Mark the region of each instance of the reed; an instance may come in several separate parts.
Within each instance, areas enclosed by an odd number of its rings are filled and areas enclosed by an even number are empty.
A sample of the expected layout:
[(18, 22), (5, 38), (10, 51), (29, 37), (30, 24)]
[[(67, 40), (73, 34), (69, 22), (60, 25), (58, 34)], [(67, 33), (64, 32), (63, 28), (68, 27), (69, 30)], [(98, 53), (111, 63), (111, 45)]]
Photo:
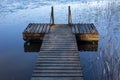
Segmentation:
[[(104, 45), (101, 45), (98, 47), (102, 49), (99, 49), (99, 54), (101, 55), (97, 56), (100, 58), (100, 62), (99, 63), (100, 67), (98, 69), (102, 70), (101, 71), (101, 75), (99, 76), (102, 76), (102, 80), (120, 80), (119, 73), (120, 75), (120, 69), (119, 60), (118, 55), (119, 57), (119, 51), (118, 53), (119, 48), (117, 46), (119, 46), (120, 44), (117, 40), (114, 39), (114, 35), (117, 35), (113, 33), (113, 32), (115, 25), (111, 25), (114, 24), (118, 24), (118, 22), (115, 22), (114, 19), (113, 20), (115, 14), (114, 11), (116, 11), (116, 13), (119, 12), (115, 10), (118, 8), (120, 7), (116, 5), (118, 4), (117, 3), (113, 1), (114, 2), (108, 2), (106, 8), (107, 8), (105, 12), (106, 12), (106, 22), (107, 20), (106, 29), (106, 34), (102, 37), (104, 37), (102, 41), (103, 41), (102, 44)], [(116, 40), (118, 42), (117, 45), (116, 47)]]
[[(91, 76), (93, 76), (88, 79), (91, 80), (120, 80), (120, 36), (118, 36), (120, 31), (120, 16), (119, 18), (120, 10), (120, 4), (119, 6), (120, 1), (116, 1), (112, 0), (113, 1), (105, 1), (104, 0), (102, 5), (102, 3), (102, 2), (98, 2), (96, 7), (95, 5), (94, 8), (90, 9), (87, 9), (86, 12), (89, 12), (89, 15), (94, 16), (92, 19), (94, 18), (94, 20), (90, 20), (91, 17), (88, 16), (88, 19), (85, 19), (89, 21), (87, 22), (92, 22), (96, 25), (99, 32), (100, 37), (99, 44), (98, 49), (99, 47), (97, 57), (93, 59), (91, 57), (89, 60), (89, 64), (91, 64), (87, 67), (90, 67), (92, 75), (91, 73)], [(103, 5), (104, 4), (106, 5), (103, 6)], [(81, 16), (80, 17), (81, 19)]]

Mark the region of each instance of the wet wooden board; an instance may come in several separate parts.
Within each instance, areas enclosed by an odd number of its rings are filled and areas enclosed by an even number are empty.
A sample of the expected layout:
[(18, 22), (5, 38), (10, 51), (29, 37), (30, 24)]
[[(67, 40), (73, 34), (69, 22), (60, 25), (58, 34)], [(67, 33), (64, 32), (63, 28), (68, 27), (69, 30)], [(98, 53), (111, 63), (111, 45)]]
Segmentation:
[(77, 46), (76, 41), (75, 35), (73, 34), (72, 33), (71, 27), (67, 25), (53, 25), (55, 26), (51, 26), (50, 32), (49, 34), (45, 34), (43, 41), (37, 61), (35, 65), (35, 67), (32, 76), (31, 80), (83, 80), (82, 68), (80, 62), (79, 54)]
[(47, 34), (49, 32), (50, 26), (49, 24), (42, 24), (34, 23), (30, 23), (24, 31), (23, 34), (23, 39), (27, 41), (28, 40), (43, 40), (44, 34)]
[(78, 38), (76, 39), (80, 40), (84, 40), (88, 41), (88, 40), (92, 41), (90, 40), (94, 41), (98, 41), (99, 39), (98, 31), (97, 30), (95, 26), (93, 25), (95, 24), (90, 23), (92, 24), (73, 24), (72, 26), (72, 30), (73, 34), (75, 34)]

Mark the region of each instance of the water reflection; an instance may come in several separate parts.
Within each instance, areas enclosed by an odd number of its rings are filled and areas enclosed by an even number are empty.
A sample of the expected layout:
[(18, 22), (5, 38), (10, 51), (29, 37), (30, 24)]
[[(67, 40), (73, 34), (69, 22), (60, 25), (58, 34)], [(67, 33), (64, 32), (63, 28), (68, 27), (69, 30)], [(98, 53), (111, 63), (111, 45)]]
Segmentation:
[(78, 50), (81, 51), (97, 51), (98, 49), (98, 41), (77, 41), (78, 46)]
[(39, 42), (25, 42), (24, 45), (24, 52), (39, 52), (40, 50), (40, 46), (41, 48), (42, 41), (37, 41)]

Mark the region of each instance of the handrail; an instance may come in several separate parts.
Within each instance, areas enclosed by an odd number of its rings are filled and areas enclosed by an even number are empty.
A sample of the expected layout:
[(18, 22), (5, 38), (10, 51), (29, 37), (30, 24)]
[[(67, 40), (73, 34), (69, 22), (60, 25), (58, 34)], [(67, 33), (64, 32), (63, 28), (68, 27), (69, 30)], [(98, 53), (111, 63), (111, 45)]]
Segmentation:
[(51, 13), (50, 20), (50, 24), (53, 25), (54, 23), (54, 9), (52, 5), (51, 9)]
[[(54, 7), (52, 5), (51, 10), (50, 23), (52, 25), (54, 25)], [(68, 24), (71, 25), (72, 23), (71, 10), (69, 5), (68, 7)]]
[(72, 24), (71, 10), (69, 5), (68, 7), (68, 23), (69, 25)]

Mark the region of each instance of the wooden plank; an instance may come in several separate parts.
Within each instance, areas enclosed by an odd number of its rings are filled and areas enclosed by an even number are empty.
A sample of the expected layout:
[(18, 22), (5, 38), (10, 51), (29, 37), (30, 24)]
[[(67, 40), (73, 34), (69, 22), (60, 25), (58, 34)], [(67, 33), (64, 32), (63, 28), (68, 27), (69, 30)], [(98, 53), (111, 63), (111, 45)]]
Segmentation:
[(40, 27), (39, 32), (40, 33), (42, 33), (42, 30), (44, 25), (42, 24), (38, 27)]
[(49, 27), (50, 29), (49, 24), (46, 24), (46, 28), (45, 33), (48, 33), (49, 31)]
[(41, 25), (43, 24), (39, 24), (38, 26), (39, 28), (37, 32), (39, 34), (41, 30)]
[(43, 34), (46, 27), (44, 23), (43, 25), (42, 34)]
[(77, 79), (82, 80), (83, 80), (83, 77), (73, 77), (75, 78), (71, 77), (34, 77), (30, 80), (79, 80)]
[(33, 27), (35, 27), (33, 31), (33, 33), (35, 33), (37, 29), (37, 28), (38, 27), (36, 23), (35, 26)]
[[(42, 67), (36, 66), (35, 69), (38, 70), (36, 69), (40, 70), (44, 70), (42, 69), (49, 70), (81, 70), (81, 67), (77, 66), (79, 67)], [(48, 63), (56, 63), (58, 62), (57, 61), (51, 61), (53, 62), (49, 61), (43, 61), (45, 62), (41, 61), (39, 62), (42, 63), (42, 62), (45, 63), (43, 62)], [(59, 64), (60, 63), (62, 62), (62, 64), (65, 63), (67, 63), (67, 61), (62, 61), (58, 61)], [(68, 63), (75, 63), (73, 62), (77, 63), (77, 61), (68, 61)]]
[(38, 34), (41, 28), (41, 24), (38, 24), (38, 30), (37, 32)]
[(46, 24), (45, 35), (47, 32), (48, 24)]
[(47, 51), (45, 50), (41, 50), (40, 53), (68, 53), (68, 52), (72, 54), (73, 53), (77, 53), (79, 51), (75, 51), (71, 50), (73, 51), (63, 50), (51, 50)]
[(75, 28), (73, 24), (72, 27), (72, 31), (75, 35)]
[(84, 26), (84, 24), (81, 24), (81, 27), (80, 27), (83, 33), (85, 33)]
[(78, 35), (80, 33), (79, 28), (79, 24), (76, 24), (78, 31)]
[(43, 25), (41, 33), (43, 34), (43, 32), (45, 24), (41, 24)]
[(48, 24), (44, 24), (43, 33), (46, 33), (47, 25)]
[(30, 27), (32, 27), (30, 33), (34, 33), (35, 27), (37, 25), (34, 24)]
[(92, 33), (97, 33), (97, 31), (94, 25), (92, 23), (91, 25)]
[(24, 33), (29, 32), (29, 28), (31, 27), (32, 23), (30, 23), (24, 31)]
[(93, 33), (95, 33), (94, 27), (93, 27), (91, 23), (92, 34)]
[(78, 26), (79, 34), (83, 33), (82, 27), (80, 23)]
[(76, 32), (74, 33), (78, 34), (79, 33), (78, 29), (77, 24), (73, 25), (75, 26), (75, 30)]
[(44, 56), (47, 55), (49, 57), (54, 55), (55, 56), (72, 56), (70, 55), (75, 56), (80, 56), (76, 54), (67, 54), (68, 52), (65, 53), (47, 53), (43, 54), (45, 53), (40, 53), (40, 56)]
[(85, 28), (86, 24), (85, 23), (83, 28), (85, 33), (87, 33), (86, 26)]
[(33, 28), (34, 24), (34, 23), (29, 27), (29, 32), (30, 34)]
[(88, 27), (91, 34), (92, 32), (91, 23), (90, 25), (89, 23)]
[(80, 32), (79, 30), (80, 33), (79, 34), (85, 33), (84, 32), (82, 26), (82, 24), (79, 24), (79, 28)]
[(65, 58), (63, 57), (64, 58), (59, 57), (55, 58), (57, 57), (54, 57), (50, 58), (52, 57), (48, 58), (49, 57), (45, 58), (40, 58), (40, 57), (37, 59), (42, 60), (60, 60), (58, 61), (63, 60), (74, 60), (72, 61), (76, 60), (79, 61), (80, 60), (79, 57), (71, 58), (67, 57), (69, 58)]
[[(41, 65), (37, 64), (34, 66), (45, 67), (50, 67), (48, 66), (53, 67), (59, 67), (57, 66), (62, 67), (70, 67), (68, 66), (73, 67), (77, 67), (81, 65), (76, 64), (68, 64), (70, 65), (66, 64), (68, 65), (62, 64), (39, 64)], [(50, 72), (55, 71), (57, 70), (47, 70), (46, 69), (46, 73), (48, 71), (49, 74), (49, 71), (52, 71)], [(66, 72), (70, 70), (68, 70), (64, 71), (67, 73), (69, 72)], [(41, 71), (42, 73), (42, 70), (38, 70), (36, 71)], [(81, 70), (77, 70), (80, 72), (80, 71), (83, 72)], [(61, 72), (62, 72), (62, 70), (58, 70)], [(73, 71), (74, 71), (74, 70), (73, 69)], [(75, 71), (76, 71), (76, 70), (75, 69)]]
[[(52, 64), (50, 63), (58, 64), (67, 64), (65, 63), (70, 64), (79, 64), (77, 67), (81, 67), (82, 66), (78, 66), (81, 65), (78, 63), (81, 61), (77, 60), (73, 60), (75, 61), (70, 60), (70, 62), (68, 58), (68, 60), (59, 60), (61, 61), (55, 60), (41, 60), (37, 59), (39, 60), (35, 63), (37, 64), (41, 64), (39, 65), (44, 64)], [(47, 55), (46, 53), (45, 55)], [(51, 53), (51, 55), (52, 55), (52, 54)], [(57, 56), (57, 58), (58, 58), (58, 57)], [(59, 63), (57, 63), (57, 62), (58, 62)]]
[(78, 36), (77, 37), (78, 40), (83, 40), (88, 41), (86, 40), (91, 41), (98, 41), (99, 37), (98, 39), (98, 34), (82, 34)]
[[(62, 74), (58, 73), (42, 73), (38, 74), (34, 74), (31, 76), (38, 77), (70, 77), (68, 76), (75, 77), (82, 76), (83, 78), (83, 75), (79, 73), (78, 74), (68, 73), (70, 74), (66, 73), (60, 73)], [(73, 80), (74, 80), (74, 79), (73, 78)]]
[(91, 25), (95, 33), (99, 33), (98, 32), (96, 28), (93, 23)]
[[(79, 61), (81, 59), (77, 58), (38, 58), (38, 60), (43, 61), (43, 60), (48, 61), (61, 61), (59, 60), (64, 61), (68, 60), (71, 61)], [(55, 65), (54, 64), (54, 66), (55, 66)], [(78, 66), (78, 65), (77, 64), (77, 66)]]
[[(76, 71), (77, 73), (79, 72), (79, 73), (82, 73), (82, 71), (81, 70), (34, 70), (34, 72), (38, 73), (37, 72), (53, 72), (54, 73), (54, 72), (67, 73), (70, 72), (70, 73), (75, 73)], [(73, 64), (73, 65), (70, 64), (72, 66), (77, 64)], [(59, 65), (59, 64), (54, 64), (54, 65)], [(64, 66), (65, 64), (63, 64)], [(45, 64), (46, 65), (46, 64)], [(49, 65), (49, 64), (48, 65)], [(53, 64), (52, 64), (53, 65)], [(61, 64), (60, 64), (61, 65)], [(68, 64), (67, 64), (68, 65)]]
[(27, 28), (26, 32), (29, 33), (31, 32), (33, 24), (32, 24)]
[(30, 33), (32, 33), (32, 31), (34, 28), (34, 22), (31, 26), (29, 34)]
[(38, 58), (79, 58), (79, 56), (38, 56)]
[(35, 33), (38, 33), (39, 29), (39, 24), (36, 24), (37, 28), (36, 27)]
[(46, 33), (48, 33), (50, 29), (50, 25), (48, 23), (47, 26)]
[(86, 33), (90, 33), (90, 31), (88, 27), (90, 27), (88, 25), (90, 24), (85, 24)]

